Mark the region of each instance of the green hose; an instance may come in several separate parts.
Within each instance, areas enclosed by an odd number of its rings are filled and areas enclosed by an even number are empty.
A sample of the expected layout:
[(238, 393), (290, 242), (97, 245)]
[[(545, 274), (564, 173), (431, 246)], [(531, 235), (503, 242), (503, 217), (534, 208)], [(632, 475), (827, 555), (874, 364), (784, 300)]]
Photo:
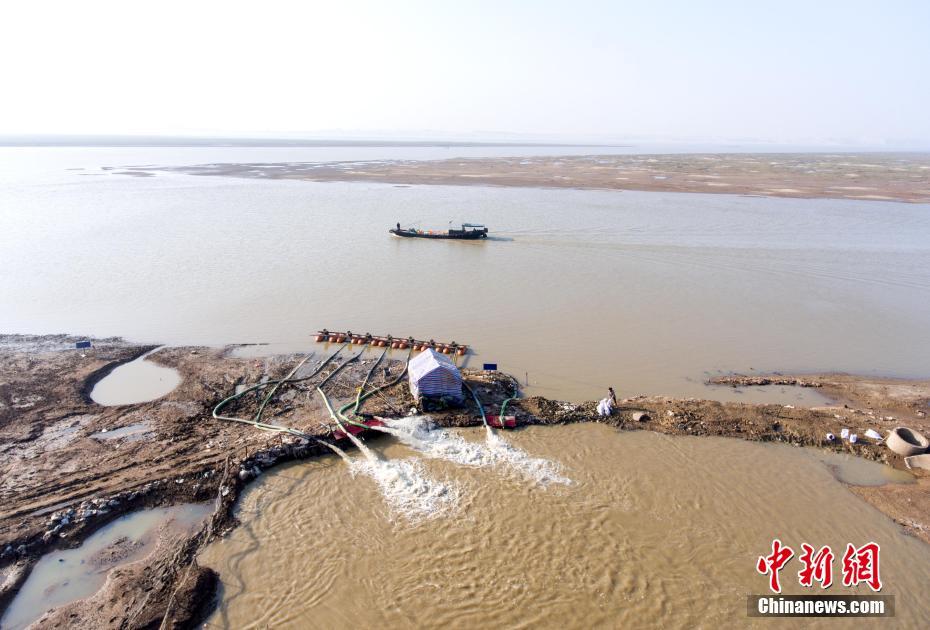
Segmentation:
[(503, 401), (500, 413), (500, 420), (503, 428), (504, 422), (504, 417), (506, 408), (508, 404), (512, 401), (518, 398), (514, 396)]
[(386, 348), (368, 372), (362, 384), (358, 389), (355, 405), (353, 410), (353, 414), (357, 415), (362, 401), (361, 398), (362, 393), (365, 387), (368, 383), (374, 371), (381, 362), (388, 352)]
[[(348, 345), (348, 342), (323, 361), (313, 373), (307, 376), (296, 379), (287, 378), (276, 381), (269, 381), (251, 386), (238, 393), (228, 397), (216, 405), (213, 410), (212, 415), (214, 419), (220, 419), (240, 421), (243, 420), (230, 417), (226, 417), (218, 415), (220, 409), (235, 400), (253, 391), (285, 382), (292, 383), (304, 381), (314, 377)], [(256, 414), (255, 422), (260, 422), (260, 414)]]
[[(261, 422), (261, 416), (268, 401), (281, 384), (305, 381), (315, 376), (341, 352), (348, 345), (348, 341), (325, 360), (308, 376), (295, 379), (291, 377), (313, 354), (306, 356), (285, 378), (253, 385), (220, 401), (212, 411), (212, 418), (219, 420), (223, 420), (247, 424), (261, 430), (290, 434), (325, 445), (344, 457), (346, 455), (339, 448), (314, 436), (292, 428)], [(403, 371), (393, 380), (364, 394), (362, 390), (377, 366), (387, 352), (386, 350), (370, 370), (354, 402), (350, 402), (336, 411), (321, 388), (333, 377), (350, 363), (356, 360), (364, 353), (364, 349), (359, 353), (342, 363), (317, 386), (331, 417), (342, 430), (348, 434), (340, 419), (346, 422), (366, 429), (371, 428), (344, 416), (345, 412), (355, 404), (356, 413), (362, 402), (373, 395), (397, 384), (407, 372), (412, 352), (409, 352)], [(227, 405), (251, 392), (259, 390), (266, 387), (272, 387), (271, 392), (264, 398), (254, 419), (247, 419), (221, 415), (219, 411)]]
[(276, 382), (275, 384), (267, 394), (260, 404), (254, 420), (259, 421), (265, 407), (279, 387), (283, 383), (289, 379), (315, 354), (311, 352), (302, 360), (283, 379)]
[(319, 385), (316, 389), (321, 396), (330, 415), (330, 416), (336, 423), (342, 431), (348, 434), (347, 430), (342, 424), (333, 407), (328, 398)]
[[(290, 383), (304, 381), (314, 377), (346, 347), (348, 342), (322, 362), (312, 374), (296, 379), (290, 378), (296, 371), (296, 367), (286, 378), (253, 385), (236, 394), (229, 396), (216, 405), (212, 411), (213, 419), (236, 422), (250, 425), (258, 429), (273, 432), (285, 433), (321, 444), (331, 449), (345, 459), (345, 453), (336, 446), (307, 433), (291, 428), (278, 425), (264, 423), (260, 422), (261, 408), (253, 420), (220, 415), (220, 410), (231, 402), (251, 392), (270, 386), (276, 387), (285, 382)], [(310, 355), (298, 364), (298, 368), (308, 359)]]
[(362, 402), (379, 392), (398, 384), (407, 372), (412, 353), (412, 349), (409, 353), (404, 368), (399, 375), (389, 382), (364, 394), (359, 393), (355, 403), (351, 402), (341, 407), (337, 413), (342, 419), (349, 423), (367, 429), (371, 428), (344, 415), (348, 409), (354, 405), (358, 406)]
[(463, 387), (469, 392), (476, 403), (481, 415), (483, 423), (486, 428), (489, 428), (484, 408), (482, 404), (473, 390), (463, 381)]
[[(213, 413), (213, 418), (246, 424), (250, 425), (258, 429), (272, 432), (285, 433), (323, 445), (332, 450), (343, 458), (347, 459), (346, 453), (336, 446), (307, 433), (288, 427), (264, 423), (258, 421), (228, 416), (223, 416), (216, 414), (220, 406), (218, 404)], [(257, 388), (251, 388), (245, 391), (251, 391)], [(229, 397), (224, 403), (233, 397)]]
[(365, 351), (364, 347), (358, 354), (351, 357), (345, 361), (341, 364), (332, 372), (319, 384), (318, 383), (318, 388), (324, 385), (337, 374), (348, 365), (353, 362), (359, 359)]

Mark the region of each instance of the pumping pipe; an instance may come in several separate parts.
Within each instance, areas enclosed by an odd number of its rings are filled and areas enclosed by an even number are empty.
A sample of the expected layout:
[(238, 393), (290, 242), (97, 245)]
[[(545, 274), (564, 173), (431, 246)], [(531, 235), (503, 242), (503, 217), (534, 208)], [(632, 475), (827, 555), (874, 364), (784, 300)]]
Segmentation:
[(362, 384), (358, 389), (353, 414), (357, 414), (361, 404), (361, 396), (364, 389), (368, 383), (372, 375), (387, 353), (387, 349), (385, 349), (368, 372)]
[(270, 386), (277, 388), (280, 384), (304, 381), (314, 377), (344, 349), (348, 344), (346, 343), (322, 362), (312, 374), (297, 379), (291, 378), (298, 368), (306, 362), (312, 354), (305, 357), (291, 373), (283, 379), (261, 383), (248, 387), (242, 391), (224, 399), (213, 408), (212, 415), (213, 419), (236, 422), (250, 425), (258, 429), (272, 432), (285, 433), (321, 444), (331, 449), (343, 458), (347, 458), (346, 454), (336, 446), (309, 434), (292, 428), (272, 424), (262, 423), (260, 419), (262, 411), (269, 397), (264, 400), (255, 418), (251, 420), (247, 419), (221, 415), (220, 410), (231, 402), (251, 392)]
[(355, 403), (351, 402), (341, 407), (337, 413), (342, 419), (351, 424), (366, 429), (370, 428), (368, 426), (353, 420), (344, 415), (349, 408), (356, 404), (356, 413), (362, 402), (379, 392), (389, 388), (399, 383), (408, 371), (410, 359), (412, 354), (412, 349), (408, 354), (407, 360), (403, 369), (398, 376), (391, 381), (364, 394), (360, 392)]
[(473, 390), (463, 381), (463, 386), (471, 395), (477, 405), (479, 411), (480, 411), (483, 423), (486, 428), (490, 428), (488, 424), (484, 408), (482, 404)]

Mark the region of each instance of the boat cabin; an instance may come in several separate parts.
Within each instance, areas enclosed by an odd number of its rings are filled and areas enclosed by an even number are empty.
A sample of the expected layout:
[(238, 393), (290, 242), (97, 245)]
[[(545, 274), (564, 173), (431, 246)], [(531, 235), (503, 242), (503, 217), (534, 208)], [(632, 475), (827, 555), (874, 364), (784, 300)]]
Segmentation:
[(460, 229), (449, 228), (449, 236), (455, 236), (459, 235), (464, 236), (469, 236), (480, 235), (480, 237), (486, 237), (488, 232), (488, 228), (481, 224), (463, 223)]

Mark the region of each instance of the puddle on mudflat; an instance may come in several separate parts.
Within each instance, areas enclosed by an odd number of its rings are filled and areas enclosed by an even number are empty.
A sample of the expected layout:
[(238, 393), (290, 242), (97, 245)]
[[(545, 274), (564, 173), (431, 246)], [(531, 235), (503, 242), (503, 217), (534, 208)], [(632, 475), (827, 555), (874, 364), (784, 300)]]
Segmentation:
[(838, 480), (851, 485), (862, 486), (877, 486), (892, 483), (916, 483), (916, 478), (910, 473), (903, 470), (896, 469), (882, 463), (870, 461), (847, 453), (835, 453), (827, 451), (813, 451), (816, 458), (823, 462)]
[(89, 437), (101, 440), (108, 440), (125, 439), (128, 441), (138, 441), (146, 438), (152, 436), (152, 426), (145, 422), (141, 422), (114, 429), (106, 430), (91, 434)]
[(147, 556), (154, 548), (160, 532), (164, 530), (172, 535), (192, 533), (212, 511), (212, 504), (187, 504), (139, 511), (120, 518), (91, 535), (79, 548), (52, 552), (43, 557), (36, 565), (0, 621), (0, 626), (5, 630), (19, 630), (26, 627), (52, 608), (93, 595), (103, 584), (109, 571), (115, 567), (137, 561)]
[(107, 406), (125, 405), (146, 402), (160, 398), (175, 389), (181, 383), (181, 378), (176, 370), (164, 367), (145, 359), (161, 348), (157, 348), (136, 359), (118, 367), (95, 385), (90, 396), (96, 403)]
[[(207, 622), (207, 627), (578, 627), (581, 618), (585, 627), (725, 627), (796, 628), (796, 620), (747, 620), (746, 594), (766, 592), (768, 578), (755, 571), (757, 557), (770, 551), (774, 537), (797, 550), (802, 542), (839, 549), (872, 541), (881, 544), (883, 592), (896, 596), (896, 623), (903, 627), (923, 627), (926, 608), (923, 594), (930, 575), (930, 549), (847, 489), (823, 463), (843, 463), (843, 457), (808, 449), (723, 438), (666, 436), (642, 431), (620, 432), (599, 423), (530, 428), (501, 434), (502, 439), (532, 457), (552, 462), (572, 483), (541, 485), (521, 475), (507, 474), (497, 460), (468, 457), (468, 445), (432, 437), (416, 451), (391, 439), (372, 441), (370, 447), (389, 461), (416, 461), (423, 478), (455, 484), (459, 497), (456, 509), (427, 520), (397, 519), (377, 484), (332, 456), (287, 466), (263, 476), (243, 494), (237, 511), (243, 525), (205, 549), (198, 560), (218, 570), (224, 585), (219, 608)], [(781, 574), (786, 594), (810, 594), (798, 583), (796, 559)], [(861, 620), (809, 619), (805, 625), (824, 628), (861, 627)], [(452, 432), (477, 447), (486, 442), (483, 429)], [(834, 584), (831, 594), (870, 594), (868, 587), (848, 588)], [(882, 476), (865, 461), (865, 482)]]
[(739, 402), (757, 404), (774, 404), (791, 405), (799, 407), (814, 407), (830, 405), (834, 402), (815, 388), (795, 386), (777, 385), (735, 387), (716, 385), (708, 385), (706, 397), (723, 402)]

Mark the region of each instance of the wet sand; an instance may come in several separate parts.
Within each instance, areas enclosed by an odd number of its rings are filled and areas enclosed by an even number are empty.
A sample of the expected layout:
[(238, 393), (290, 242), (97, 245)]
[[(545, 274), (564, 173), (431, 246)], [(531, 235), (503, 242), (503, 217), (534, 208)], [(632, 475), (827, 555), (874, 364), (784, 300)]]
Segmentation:
[[(59, 620), (80, 609), (84, 622), (102, 627), (126, 620), (127, 627), (139, 627), (167, 615), (184, 627), (202, 616), (216, 586), (216, 574), (192, 562), (202, 545), (237, 524), (232, 510), (240, 493), (258, 473), (282, 463), (324, 454), (318, 445), (211, 419), (210, 409), (239, 385), (282, 376), (293, 368), (300, 356), (234, 357), (231, 348), (165, 348), (151, 355), (150, 360), (181, 373), (182, 384), (159, 400), (114, 407), (97, 406), (87, 395), (100, 376), (152, 349), (115, 339), (97, 340), (92, 350), (74, 350), (75, 336), (0, 336), (0, 452), (3, 456), (0, 523), (0, 607), (6, 607), (37, 560), (49, 550), (74, 547), (115, 518), (141, 508), (209, 500), (217, 501), (214, 515), (199, 533), (142, 561), (93, 597), (109, 602), (102, 617), (94, 617), (94, 607), (75, 604), (56, 613)], [(779, 376), (816, 382), (818, 390), (839, 401), (829, 407), (805, 408), (777, 404), (757, 405), (650, 396), (622, 400), (617, 414), (603, 421), (620, 429), (653, 431), (673, 435), (713, 436), (818, 447), (904, 468), (903, 460), (882, 446), (870, 443), (825, 442), (823, 435), (843, 428), (886, 430), (903, 423), (930, 435), (926, 412), (930, 396), (930, 381), (881, 379), (838, 375)], [(930, 473), (915, 470), (916, 483), (856, 488), (855, 493), (894, 519), (903, 531), (930, 543)], [(322, 437), (329, 434), (327, 413), (312, 393), (312, 380), (304, 388), (283, 392), (267, 407), (266, 418)], [(521, 425), (547, 425), (597, 421), (594, 402), (572, 404), (535, 397), (513, 402), (512, 410)], [(494, 410), (515, 391), (516, 381), (501, 373), (466, 370), (466, 377), (486, 407)], [(376, 356), (370, 352), (327, 384), (327, 391), (336, 401), (349, 401)], [(368, 413), (403, 416), (413, 402), (400, 384), (365, 408)], [(475, 407), (433, 415), (440, 427), (467, 427), (481, 424)], [(142, 423), (151, 428), (148, 435), (105, 442), (92, 435)], [(76, 508), (83, 516), (56, 530), (56, 512)], [(254, 412), (257, 401), (250, 398), (234, 411), (246, 415)], [(307, 344), (322, 359), (326, 349)], [(395, 360), (388, 371), (397, 374), (402, 365)], [(383, 374), (374, 383), (388, 382)]]
[(390, 160), (365, 162), (297, 163), (224, 163), (175, 167), (129, 167), (119, 172), (128, 175), (144, 175), (159, 171), (179, 172), (198, 175), (319, 181), (360, 181), (404, 184), (480, 185), (705, 193), (798, 198), (825, 198), (930, 203), (930, 153), (799, 154), (764, 154), (606, 155), (456, 159), (425, 161)]

